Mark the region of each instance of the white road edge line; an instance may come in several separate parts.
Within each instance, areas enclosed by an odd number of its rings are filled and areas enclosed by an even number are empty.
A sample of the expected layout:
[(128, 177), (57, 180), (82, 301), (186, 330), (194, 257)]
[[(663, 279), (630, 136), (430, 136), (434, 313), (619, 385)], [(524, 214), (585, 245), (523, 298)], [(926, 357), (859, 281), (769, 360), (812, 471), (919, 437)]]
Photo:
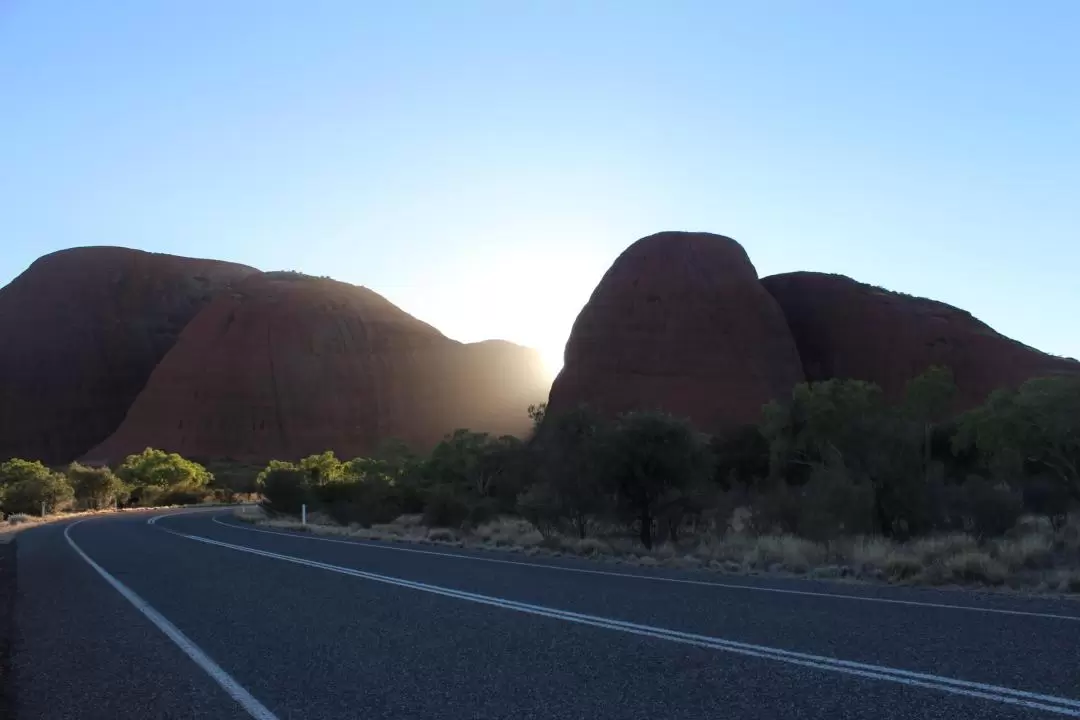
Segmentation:
[(257, 720), (278, 720), (277, 716), (262, 704), (174, 625), (132, 590), (118, 580), (86, 554), (74, 541), (69, 531), (86, 520), (84, 519), (67, 526), (64, 531), (64, 537), (75, 552), (116, 590), (159, 629), (210, 677), (253, 718)]
[(300, 565), (443, 596), (524, 613), (716, 650), (834, 672), (929, 689), (1080, 718), (1080, 700), (1025, 691), (882, 666), (843, 660), (673, 630), (535, 605), (377, 574), (224, 542), (162, 528), (165, 532), (194, 541)]
[(1080, 616), (994, 608), (990, 608), (921, 601), (860, 596), (844, 594), (767, 587), (656, 576), (583, 568), (574, 568), (515, 560), (479, 557), (454, 553), (395, 546), (360, 540), (343, 540), (296, 533), (264, 530), (221, 521), (215, 516), (211, 520), (218, 525), (237, 530), (338, 544), (350, 545), (371, 549), (404, 552), (444, 557), (461, 560), (533, 567), (556, 571), (618, 577), (640, 580), (740, 590), (803, 596), (932, 608), (1080, 622)]

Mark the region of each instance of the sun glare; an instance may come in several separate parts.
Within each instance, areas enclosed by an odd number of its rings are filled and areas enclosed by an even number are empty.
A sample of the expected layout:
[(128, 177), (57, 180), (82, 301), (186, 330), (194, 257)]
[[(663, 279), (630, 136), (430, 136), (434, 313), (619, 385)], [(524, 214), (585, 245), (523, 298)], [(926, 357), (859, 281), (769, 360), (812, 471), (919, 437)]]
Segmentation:
[(544, 367), (550, 379), (553, 380), (557, 376), (563, 365), (563, 356), (564, 344), (560, 343), (557, 345), (539, 348)]

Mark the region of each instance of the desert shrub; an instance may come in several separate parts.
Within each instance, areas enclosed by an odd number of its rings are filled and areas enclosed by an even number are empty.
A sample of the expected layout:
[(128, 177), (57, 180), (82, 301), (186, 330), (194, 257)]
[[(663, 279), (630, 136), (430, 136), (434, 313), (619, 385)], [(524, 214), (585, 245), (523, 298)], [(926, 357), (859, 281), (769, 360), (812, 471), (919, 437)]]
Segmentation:
[(945, 504), (945, 511), (949, 518), (949, 527), (982, 536), (1000, 536), (1016, 524), (1023, 512), (1023, 498), (1020, 492), (1003, 482), (994, 482), (978, 476), (971, 476), (962, 485), (955, 485), (948, 488)]
[(202, 487), (213, 481), (213, 476), (202, 466), (176, 454), (150, 448), (146, 448), (142, 453), (129, 455), (116, 471), (117, 476), (131, 487), (151, 485), (161, 488), (179, 486)]
[(424, 519), (424, 524), (431, 527), (460, 528), (468, 518), (470, 513), (469, 505), (460, 497), (447, 488), (436, 488), (428, 497), (423, 515)]
[(250, 494), (258, 491), (258, 475), (262, 471), (263, 466), (236, 461), (221, 459), (216, 460), (209, 460), (201, 463), (212, 476), (214, 486), (230, 491), (236, 494)]
[(559, 500), (552, 487), (545, 482), (540, 482), (531, 486), (518, 497), (516, 509), (522, 516), (545, 535), (550, 535), (557, 530), (563, 519), (562, 509)]
[(800, 494), (782, 481), (771, 481), (751, 498), (749, 515), (746, 520), (748, 531), (753, 534), (790, 534), (798, 530), (801, 515)]
[(1008, 576), (1008, 570), (1004, 565), (985, 552), (976, 550), (969, 550), (946, 558), (938, 564), (926, 569), (926, 579), (930, 582), (946, 582), (979, 583), (998, 585), (1004, 582)]
[(826, 551), (823, 546), (805, 539), (791, 535), (764, 535), (755, 539), (743, 559), (747, 566), (766, 569), (774, 565), (779, 565), (786, 569), (797, 572), (806, 572), (811, 568), (822, 563), (826, 558)]
[(637, 526), (640, 540), (647, 549), (653, 546), (654, 521), (672, 497), (707, 480), (711, 474), (711, 458), (706, 439), (694, 430), (688, 422), (662, 413), (641, 412), (622, 415), (605, 438), (603, 457), (606, 483), (616, 498), (616, 508), (624, 521)]
[(827, 541), (843, 535), (863, 535), (874, 531), (875, 496), (873, 487), (868, 481), (858, 482), (853, 480), (844, 467), (835, 465), (823, 466), (813, 468), (808, 482), (800, 489), (797, 516), (797, 530), (801, 536), (817, 541)]
[(10, 486), (24, 480), (43, 479), (53, 473), (50, 469), (38, 461), (30, 461), (16, 458), (0, 463), (0, 487)]
[(74, 491), (64, 475), (50, 471), (45, 474), (21, 479), (6, 487), (3, 501), (5, 512), (12, 513), (41, 514), (43, 506), (47, 513), (62, 512), (71, 509), (74, 503)]
[(585, 537), (590, 523), (605, 510), (606, 500), (602, 486), (603, 446), (607, 425), (599, 416), (585, 406), (579, 406), (564, 413), (555, 415), (544, 412), (540, 430), (533, 442), (539, 481), (534, 487), (539, 489), (525, 497), (524, 508), (540, 521), (549, 526), (568, 525), (581, 538)]
[(163, 505), (187, 505), (203, 503), (213, 499), (213, 491), (202, 486), (185, 484), (178, 484), (165, 489), (159, 497), (158, 502)]
[(114, 502), (120, 503), (126, 501), (130, 491), (126, 485), (108, 468), (96, 468), (88, 467), (73, 462), (64, 472), (73, 488), (75, 500), (80, 508), (96, 510), (112, 506)]
[(709, 443), (713, 459), (713, 478), (717, 485), (727, 491), (738, 484), (749, 487), (758, 483), (769, 475), (770, 446), (768, 441), (758, 427), (752, 425), (740, 428), (725, 434), (714, 436)]
[(165, 489), (152, 485), (138, 486), (131, 488), (127, 502), (127, 504), (136, 507), (153, 507), (162, 505), (161, 500), (165, 493)]
[(498, 545), (529, 547), (538, 545), (542, 542), (543, 537), (536, 527), (527, 521), (520, 518), (501, 517), (474, 528), (473, 535), (481, 540)]
[(451, 529), (447, 527), (433, 527), (427, 531), (426, 538), (434, 542), (451, 542), (457, 539), (456, 533)]
[(299, 514), (302, 505), (310, 503), (312, 498), (310, 477), (308, 473), (289, 464), (272, 464), (260, 476), (260, 488), (264, 498), (264, 503), (268, 510), (280, 513)]
[(1054, 543), (1052, 536), (1038, 533), (1031, 533), (1012, 538), (1002, 538), (994, 544), (994, 555), (999, 561), (1012, 570), (1029, 569), (1039, 569), (1050, 566), (1053, 562)]
[(329, 483), (313, 489), (318, 506), (338, 523), (347, 524), (356, 523), (369, 528), (374, 524), (389, 523), (401, 514), (402, 504), (395, 487), (390, 480), (382, 476), (368, 475), (355, 480)]

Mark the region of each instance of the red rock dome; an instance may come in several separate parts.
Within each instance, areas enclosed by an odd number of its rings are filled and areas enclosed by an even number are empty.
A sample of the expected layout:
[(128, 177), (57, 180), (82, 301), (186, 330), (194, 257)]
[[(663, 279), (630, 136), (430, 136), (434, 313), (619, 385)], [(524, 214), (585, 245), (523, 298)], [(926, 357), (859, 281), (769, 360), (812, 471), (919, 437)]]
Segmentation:
[(780, 308), (758, 281), (757, 274), (744, 249), (731, 238), (707, 233), (667, 232), (640, 239), (622, 253), (603, 277), (574, 324), (564, 355), (564, 366), (551, 391), (548, 412), (552, 415), (583, 403), (607, 415), (634, 410), (658, 409), (689, 418), (703, 431), (716, 432), (759, 421), (763, 403), (789, 394), (793, 386), (803, 379), (798, 353)]
[(57, 464), (71, 461), (108, 436), (118, 426), (155, 366), (171, 347), (184, 327), (220, 290), (256, 271), (241, 265), (109, 247), (83, 247), (57, 252), (40, 258), (0, 292), (0, 334), (6, 346), (0, 356), (0, 461), (17, 456)]
[(457, 427), (500, 433), (528, 431), (527, 405), (543, 400), (547, 389), (536, 353), (504, 343), (464, 345), (450, 339), (367, 288), (290, 273), (269, 273), (249, 278), (234, 290), (220, 295), (189, 324), (170, 353), (162, 360), (116, 433), (86, 455), (85, 459), (112, 462), (150, 445), (197, 458), (230, 458), (240, 460), (294, 459), (329, 449), (345, 458), (368, 455), (387, 439), (395, 438), (423, 451)]
[(797, 344), (807, 378), (812, 381), (839, 378), (863, 379), (880, 385), (889, 399), (902, 399), (908, 381), (934, 364), (951, 367), (957, 387), (956, 412), (980, 405), (995, 388), (1014, 387), (1033, 377), (1063, 372), (1080, 373), (1080, 362), (1049, 355), (1002, 336), (967, 312), (940, 302), (910, 296), (861, 283), (842, 275), (798, 272), (767, 277), (761, 281), (782, 308)]

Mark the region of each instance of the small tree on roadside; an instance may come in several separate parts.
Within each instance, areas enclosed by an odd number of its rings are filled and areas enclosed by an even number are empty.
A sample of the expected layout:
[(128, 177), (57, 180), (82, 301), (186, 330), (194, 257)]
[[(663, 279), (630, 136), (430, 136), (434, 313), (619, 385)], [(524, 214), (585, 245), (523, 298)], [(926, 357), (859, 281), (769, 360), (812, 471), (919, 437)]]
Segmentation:
[(24, 480), (45, 478), (53, 472), (39, 461), (31, 461), (15, 458), (0, 463), (0, 487), (9, 487)]
[(10, 513), (38, 514), (42, 512), (58, 512), (70, 509), (74, 498), (73, 490), (64, 475), (50, 471), (46, 474), (22, 479), (8, 486), (4, 498), (4, 511)]
[(116, 471), (116, 475), (129, 486), (154, 486), (162, 489), (177, 486), (197, 488), (204, 487), (212, 481), (213, 477), (202, 465), (186, 459), (178, 454), (150, 448), (146, 448), (142, 453), (129, 455)]
[(932, 366), (907, 384), (903, 407), (903, 411), (910, 420), (921, 428), (922, 432), (920, 443), (924, 478), (929, 478), (932, 463), (933, 433), (936, 425), (947, 419), (956, 391), (956, 387), (951, 369), (940, 366)]
[(649, 412), (635, 412), (620, 416), (605, 441), (604, 467), (609, 486), (615, 494), (617, 505), (626, 519), (638, 525), (640, 540), (647, 549), (653, 546), (653, 522), (673, 496), (706, 480), (711, 472), (711, 460), (707, 440), (687, 422), (663, 413)]
[(534, 449), (537, 457), (539, 486), (525, 497), (525, 504), (533, 514), (547, 512), (552, 520), (569, 520), (579, 538), (585, 538), (589, 523), (604, 507), (604, 495), (601, 476), (603, 423), (600, 417), (583, 405), (563, 414), (545, 418), (542, 432), (535, 438)]
[(128, 493), (126, 485), (109, 468), (97, 468), (89, 467), (73, 462), (66, 470), (66, 476), (73, 489), (75, 499), (81, 507), (89, 509), (102, 509), (110, 506), (114, 503), (126, 500)]
[(993, 476), (1006, 481), (1028, 474), (1032, 471), (1057, 483), (1063, 496), (1080, 502), (1080, 377), (1064, 376), (1033, 378), (1014, 391), (1000, 390), (992, 394), (986, 403), (961, 417), (953, 448), (958, 452), (974, 446)]

